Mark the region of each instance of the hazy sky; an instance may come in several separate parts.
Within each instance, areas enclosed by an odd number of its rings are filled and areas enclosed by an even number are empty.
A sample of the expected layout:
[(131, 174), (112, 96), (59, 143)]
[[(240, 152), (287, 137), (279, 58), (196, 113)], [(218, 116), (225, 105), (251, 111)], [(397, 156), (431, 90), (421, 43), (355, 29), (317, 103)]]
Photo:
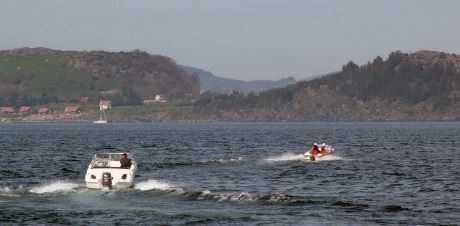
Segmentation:
[(219, 76), (246, 80), (261, 79), (277, 79), (288, 76), (294, 76), (298, 79), (338, 70), (350, 59), (361, 65), (380, 55), (385, 59), (391, 51), (399, 49), (408, 52), (424, 49), (460, 53), (460, 1), (384, 0), (375, 1), (367, 0), (358, 1), (346, 0), (329, 1), (325, 0), (310, 1), (266, 0), (187, 0), (180, 1), (168, 0), (160, 1), (146, 0), (106, 1), (88, 0), (66, 1), (62, 0), (46, 1), (0, 0), (0, 49), (9, 49), (21, 47), (46, 47), (65, 50), (90, 50), (127, 51), (139, 48), (150, 53), (169, 56), (179, 63), (208, 70)]

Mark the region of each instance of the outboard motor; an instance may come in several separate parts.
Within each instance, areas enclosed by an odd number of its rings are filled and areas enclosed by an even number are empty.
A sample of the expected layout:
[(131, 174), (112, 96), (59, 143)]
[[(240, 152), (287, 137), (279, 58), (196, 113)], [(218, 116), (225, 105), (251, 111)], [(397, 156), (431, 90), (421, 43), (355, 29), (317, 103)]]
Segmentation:
[(111, 173), (107, 172), (104, 172), (102, 176), (102, 186), (105, 187), (109, 187), (107, 188), (112, 189), (112, 178)]

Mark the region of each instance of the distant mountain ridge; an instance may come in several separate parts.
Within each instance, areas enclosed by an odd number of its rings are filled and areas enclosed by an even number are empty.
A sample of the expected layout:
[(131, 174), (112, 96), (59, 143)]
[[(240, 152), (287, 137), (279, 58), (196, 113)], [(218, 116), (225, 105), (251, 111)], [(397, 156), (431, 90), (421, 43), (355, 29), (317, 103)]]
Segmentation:
[(219, 77), (208, 71), (194, 67), (186, 66), (181, 67), (188, 73), (192, 75), (194, 74), (199, 77), (201, 90), (202, 92), (209, 91), (221, 93), (229, 93), (233, 91), (236, 91), (244, 93), (254, 92), (258, 92), (275, 88), (283, 87), (284, 86), (295, 83), (296, 81), (293, 77), (289, 77), (274, 81), (268, 80), (263, 80), (245, 81), (220, 77)]

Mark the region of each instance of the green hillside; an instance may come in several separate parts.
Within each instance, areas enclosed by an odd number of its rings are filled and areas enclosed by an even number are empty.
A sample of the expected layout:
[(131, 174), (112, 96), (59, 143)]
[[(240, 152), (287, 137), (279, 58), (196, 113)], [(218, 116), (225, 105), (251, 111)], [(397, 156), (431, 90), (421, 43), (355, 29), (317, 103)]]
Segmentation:
[[(83, 107), (81, 116), (76, 116), (75, 120), (90, 121), (98, 117), (96, 102), (101, 98), (110, 98), (115, 106), (110, 111), (110, 120), (114, 122), (119, 121), (406, 121), (429, 120), (460, 120), (460, 55), (429, 51), (419, 51), (412, 54), (408, 54), (397, 51), (390, 54), (386, 60), (378, 57), (366, 64), (359, 66), (352, 62), (345, 64), (341, 71), (283, 87), (260, 92), (223, 94), (208, 92), (199, 95), (200, 90), (198, 77), (188, 74), (172, 60), (166, 57), (148, 54), (140, 51), (111, 53), (99, 51), (85, 52), (22, 48), (8, 51), (0, 51), (0, 106), (21, 106), (25, 105), (50, 106), (59, 114), (68, 103), (78, 103), (81, 96), (90, 96), (93, 102)], [(157, 94), (162, 94), (174, 101), (169, 103), (137, 106), (144, 99), (151, 98)], [(51, 118), (32, 116), (25, 121), (59, 120), (58, 116)], [(22, 118), (13, 114), (12, 118)]]
[(244, 95), (203, 95), (196, 103), (195, 111), (217, 120), (232, 121), (355, 121), (420, 120), (460, 120), (460, 57), (454, 54), (429, 51), (420, 51), (413, 54), (405, 54), (398, 51), (390, 54), (386, 61), (379, 57), (361, 67), (351, 62), (347, 63), (340, 72), (309, 81), (304, 81), (285, 87), (254, 94)]
[(68, 51), (62, 51), (40, 48), (24, 48), (0, 52), (0, 104), (14, 106), (44, 104), (58, 102), (78, 102), (81, 96), (89, 96), (95, 101), (101, 98), (111, 98), (115, 104), (138, 104), (144, 99), (153, 98), (156, 94), (161, 94), (173, 99), (181, 99), (195, 97), (199, 94), (198, 78), (187, 74), (172, 60), (164, 56), (152, 55), (139, 51), (114, 53), (99, 51), (86, 52)]

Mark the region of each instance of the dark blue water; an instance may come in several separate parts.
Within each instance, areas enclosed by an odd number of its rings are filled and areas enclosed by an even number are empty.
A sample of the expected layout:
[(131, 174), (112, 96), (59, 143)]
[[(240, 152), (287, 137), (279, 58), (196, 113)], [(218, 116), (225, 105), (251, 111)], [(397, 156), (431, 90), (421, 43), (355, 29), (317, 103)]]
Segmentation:
[[(196, 124), (0, 124), (0, 153), (2, 157), (0, 172), (0, 224), (126, 224), (130, 225), (149, 224), (170, 224), (253, 225), (257, 224), (294, 225), (350, 225), (399, 224), (422, 225), (456, 224), (460, 223), (460, 123), (455, 122), (439, 123), (220, 123)], [(84, 185), (84, 173), (94, 153), (113, 152), (129, 149), (140, 164), (134, 189), (105, 191), (87, 189)], [(327, 142), (337, 150), (337, 154), (315, 162), (303, 160), (301, 154), (314, 142)]]

